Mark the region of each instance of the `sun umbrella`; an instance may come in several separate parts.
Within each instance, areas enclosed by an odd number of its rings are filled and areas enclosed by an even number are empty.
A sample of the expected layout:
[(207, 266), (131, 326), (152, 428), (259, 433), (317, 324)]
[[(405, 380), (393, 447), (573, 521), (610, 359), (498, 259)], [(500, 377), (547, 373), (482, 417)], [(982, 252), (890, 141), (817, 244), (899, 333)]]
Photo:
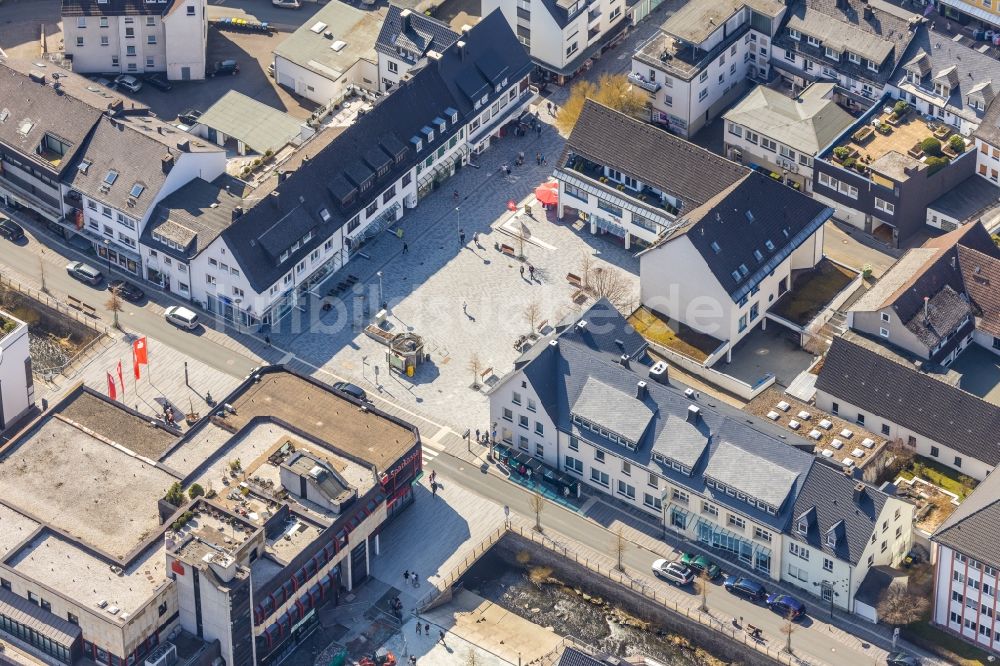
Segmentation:
[(558, 183), (554, 182), (549, 183), (545, 183), (535, 189), (535, 195), (537, 200), (544, 205), (555, 205), (558, 201)]
[(507, 202), (507, 206), (508, 210), (512, 211), (516, 211), (518, 207), (516, 202), (514, 200), (510, 200)]

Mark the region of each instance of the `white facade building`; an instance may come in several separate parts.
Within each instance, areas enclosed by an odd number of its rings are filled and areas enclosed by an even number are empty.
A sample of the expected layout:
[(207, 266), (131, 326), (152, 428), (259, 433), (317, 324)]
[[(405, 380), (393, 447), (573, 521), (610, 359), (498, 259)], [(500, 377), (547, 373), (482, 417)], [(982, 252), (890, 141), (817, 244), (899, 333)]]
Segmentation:
[[(388, 92), (414, 67), (424, 64), (429, 54), (442, 52), (451, 46), (459, 39), (459, 35), (452, 31), (448, 25), (434, 18), (410, 9), (404, 9), (390, 3), (375, 45), (377, 51), (379, 92)], [(462, 32), (467, 33), (470, 28), (466, 25)]]
[(27, 324), (0, 310), (0, 432), (15, 424), (34, 404), (34, 390)]
[(72, 58), (74, 71), (81, 73), (118, 73), (139, 74), (164, 71), (169, 80), (190, 80), (203, 79), (205, 74), (208, 21), (207, 16), (207, 0), (160, 0), (153, 2), (129, 2), (125, 0), (97, 3), (69, 0), (63, 3), (64, 46), (67, 56)]
[(633, 84), (649, 92), (651, 120), (682, 136), (690, 137), (742, 95), (753, 80), (767, 81), (770, 71), (770, 43), (785, 11), (784, 4), (767, 0), (749, 2), (732, 0), (719, 4), (690, 2), (664, 22), (660, 31), (639, 48), (633, 56), (629, 78)]

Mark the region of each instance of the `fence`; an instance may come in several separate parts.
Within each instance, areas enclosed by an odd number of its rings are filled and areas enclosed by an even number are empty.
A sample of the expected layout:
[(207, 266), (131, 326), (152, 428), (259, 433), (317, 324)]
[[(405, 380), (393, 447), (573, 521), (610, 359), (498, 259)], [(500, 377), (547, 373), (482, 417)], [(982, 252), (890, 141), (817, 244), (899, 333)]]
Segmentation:
[(449, 574), (434, 585), (434, 589), (429, 592), (420, 600), (416, 606), (421, 612), (427, 610), (442, 596), (448, 593), (462, 575), (466, 573), (473, 564), (495, 545), (506, 532), (506, 528), (500, 526), (486, 537), (468, 553), (462, 561), (454, 566)]
[(508, 525), (507, 530), (544, 547), (550, 551), (570, 560), (603, 577), (625, 587), (649, 601), (667, 610), (684, 616), (691, 620), (755, 651), (781, 664), (791, 665), (801, 663), (797, 658), (782, 650), (777, 650), (750, 638), (743, 630), (738, 631), (726, 623), (720, 622), (708, 613), (683, 607), (659, 594), (656, 589), (641, 580), (632, 578), (623, 571), (594, 562), (563, 546), (535, 530), (518, 525)]

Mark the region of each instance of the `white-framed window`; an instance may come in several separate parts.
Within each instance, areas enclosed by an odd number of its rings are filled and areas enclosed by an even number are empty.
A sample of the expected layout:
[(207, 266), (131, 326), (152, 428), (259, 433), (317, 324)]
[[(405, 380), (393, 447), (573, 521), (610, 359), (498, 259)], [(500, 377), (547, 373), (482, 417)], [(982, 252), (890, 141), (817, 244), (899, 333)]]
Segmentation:
[(848, 51), (847, 55), (849, 62), (856, 64), (861, 64), (861, 58), (858, 54)]
[(622, 480), (617, 481), (617, 490), (618, 494), (633, 500), (635, 499), (636, 493), (635, 487), (629, 484)]
[(889, 330), (883, 327), (880, 327), (879, 332), (880, 336), (885, 338), (889, 338), (890, 334)]
[(801, 40), (801, 33), (798, 31), (794, 29), (789, 28), (789, 37), (794, 40), (798, 41)]
[(583, 474), (583, 464), (581, 460), (571, 456), (565, 456), (564, 467), (565, 470), (579, 474)]
[(824, 51), (827, 58), (836, 61), (840, 62), (840, 53), (831, 47), (827, 46)]
[(727, 525), (734, 528), (740, 529), (744, 529), (746, 525), (745, 521), (742, 517), (729, 513), (727, 519)]
[(890, 214), (894, 214), (894, 204), (877, 197), (875, 199), (875, 205), (874, 203), (876, 209)]
[(820, 40), (819, 40), (812, 36), (807, 36), (807, 43), (812, 46), (819, 47), (821, 44)]
[[(882, 311), (881, 316), (881, 321), (884, 322), (889, 323), (891, 320), (891, 316), (887, 313)], [(898, 509), (897, 511), (897, 519), (898, 517)]]
[(703, 514), (718, 517), (718, 507), (707, 502), (703, 501), (701, 510)]
[(591, 468), (591, 480), (596, 483), (600, 485), (605, 487), (609, 487), (610, 483), (610, 479), (607, 473), (597, 469)]

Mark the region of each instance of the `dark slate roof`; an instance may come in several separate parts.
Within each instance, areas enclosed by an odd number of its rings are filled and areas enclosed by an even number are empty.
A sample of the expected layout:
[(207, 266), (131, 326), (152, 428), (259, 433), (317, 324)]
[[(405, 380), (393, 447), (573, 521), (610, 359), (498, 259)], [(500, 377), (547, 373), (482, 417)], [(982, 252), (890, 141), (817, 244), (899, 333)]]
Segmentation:
[[(973, 133), (973, 137), (978, 138), (994, 147), (1000, 147), (1000, 95), (998, 95), (988, 107), (981, 122), (978, 127)], [(1000, 81), (997, 86), (1000, 87)]]
[(976, 308), (977, 320), (977, 327), (995, 336), (1000, 337), (1000, 258), (960, 244), (958, 248), (959, 266), (964, 279), (966, 293)]
[[(402, 48), (415, 54), (424, 55), (429, 51), (443, 52), (459, 40), (459, 35), (451, 30), (448, 25), (434, 18), (413, 10), (404, 10), (410, 12), (407, 17), (402, 16), (404, 9), (390, 3), (375, 45), (376, 50), (391, 54), (397, 54), (397, 48)], [(404, 17), (407, 24), (404, 28)]]
[(572, 646), (567, 646), (559, 660), (558, 666), (607, 666), (608, 662), (598, 657), (592, 656)]
[(955, 331), (972, 313), (972, 305), (949, 285), (945, 285), (941, 290), (927, 300), (925, 308), (920, 310), (909, 320), (905, 322), (905, 327), (915, 335), (921, 342), (929, 347), (933, 347), (944, 341), (946, 337)]
[[(874, 530), (883, 507), (890, 495), (818, 460), (803, 483), (794, 506), (791, 535), (795, 540), (806, 543), (816, 549), (852, 564), (857, 564)], [(797, 522), (805, 516), (809, 525), (807, 534), (803, 536), (797, 532)], [(827, 534), (832, 528), (837, 535), (836, 547), (827, 546)], [(855, 499), (855, 489), (858, 485), (863, 488), (859, 499)]]
[[(224, 174), (211, 182), (196, 177), (159, 202), (148, 220), (140, 239), (141, 243), (167, 255), (186, 262), (207, 248), (213, 240), (232, 224), (235, 210), (242, 205), (243, 182)], [(179, 250), (162, 242), (153, 236), (154, 231), (158, 235), (180, 245), (185, 250)]]
[(991, 56), (952, 40), (938, 33), (932, 33), (925, 28), (917, 30), (905, 54), (900, 61), (901, 65), (891, 83), (898, 88), (910, 91), (914, 86), (908, 82), (908, 69), (922, 74), (920, 88), (933, 95), (935, 78), (954, 65), (954, 85), (947, 103), (948, 110), (978, 124), (983, 114), (969, 106), (968, 98), (971, 93), (988, 107), (1000, 89), (1000, 61)]
[(1000, 464), (1000, 408), (973, 395), (947, 384), (878, 352), (877, 344), (850, 333), (834, 339), (816, 382), (816, 389), (856, 405), (862, 405), (864, 409), (991, 466)]
[(994, 471), (986, 478), (938, 528), (931, 539), (937, 542), (946, 545), (968, 556), (994, 567), (1000, 567), (1000, 474)]
[(751, 172), (688, 214), (676, 232), (660, 242), (667, 243), (685, 233), (719, 282), (735, 302), (743, 297), (778, 265), (815, 233), (833, 214), (833, 209), (820, 202), (757, 172)]
[(899, 580), (898, 584), (904, 584), (909, 572), (881, 565), (870, 568), (855, 594), (855, 600), (874, 608), (876, 607), (886, 589)]
[[(474, 102), (485, 94), (491, 100), (505, 93), (531, 70), (530, 60), (498, 10), (483, 19), (467, 34), (464, 58), (455, 47), (446, 50), (441, 58), (413, 71), (397, 88), (300, 168), (288, 176), (267, 198), (261, 200), (222, 234), (253, 288), (259, 293), (265, 291), (302, 258), (324, 242), (407, 171), (454, 135), (476, 112)], [(409, 140), (438, 117), (447, 120), (447, 131), (434, 130), (434, 140), (417, 153)], [(380, 178), (372, 167), (373, 151), (377, 161), (399, 154), (402, 158)], [(281, 253), (312, 230), (314, 236), (282, 264), (277, 263)], [(369, 178), (375, 180), (368, 190), (342, 206), (344, 196), (358, 190), (361, 182)], [(450, 108), (458, 112), (458, 122), (454, 124), (444, 111)], [(506, 78), (508, 82), (499, 94), (494, 91)], [(324, 209), (330, 214), (325, 221), (319, 213)]]
[[(608, 331), (601, 345), (590, 335), (594, 318), (589, 310), (580, 317), (588, 326), (571, 325), (552, 339), (537, 342), (538, 352), (520, 366), (544, 408), (559, 430), (592, 442), (679, 485), (774, 528), (786, 529), (792, 514), (792, 501), (815, 459), (795, 446), (812, 449), (811, 445), (771, 423), (709, 398), (684, 396), (686, 387), (675, 382), (661, 383), (650, 377), (647, 355), (631, 359), (627, 368), (621, 364), (615, 339), (628, 334), (630, 327), (621, 315), (611, 322), (612, 307), (604, 300), (595, 306), (601, 313)], [(639, 400), (653, 415), (634, 451), (572, 422), (572, 408), (586, 388), (598, 382), (624, 394), (636, 395), (638, 381), (647, 382), (646, 396)], [(779, 504), (776, 515), (705, 485), (706, 470), (743, 492), (760, 494), (758, 499)], [(700, 408), (698, 431), (705, 436), (704, 452), (699, 456), (687, 422), (688, 410), (694, 404)], [(653, 458), (654, 451), (662, 456), (697, 460), (689, 476)], [(683, 422), (675, 452), (671, 429)]]
[[(37, 83), (0, 61), (0, 143), (10, 147), (35, 163), (60, 174), (65, 171), (76, 154), (84, 144), (88, 135), (102, 115), (100, 110), (55, 89), (51, 84), (51, 77), (45, 76), (47, 83)], [(47, 132), (69, 146), (66, 152), (59, 161), (50, 161), (35, 152)]]
[(132, 15), (165, 15), (175, 0), (160, 0), (156, 3), (149, 0), (107, 0), (103, 2), (96, 0), (62, 0), (61, 16), (109, 16)]
[[(180, 140), (188, 140), (188, 146), (198, 140), (152, 118), (131, 119), (127, 122), (105, 117), (100, 120), (83, 147), (76, 155), (64, 178), (67, 185), (89, 197), (109, 205), (141, 220), (146, 214), (167, 179), (163, 159), (169, 157), (176, 161), (182, 154), (175, 144)], [(106, 184), (112, 171), (116, 174), (111, 185)], [(132, 196), (133, 187), (138, 195)]]
[[(890, 79), (900, 63), (915, 33), (910, 28), (909, 18), (917, 15), (881, 0), (801, 0), (791, 6), (785, 15), (784, 24), (773, 41), (776, 46), (793, 51), (814, 61), (820, 66), (831, 65), (841, 74), (857, 80), (873, 82), (882, 85)], [(880, 63), (879, 72), (873, 72), (864, 64), (850, 63), (845, 53), (838, 64), (825, 57), (824, 42), (835, 47), (843, 53), (845, 49)], [(788, 31), (790, 26), (800, 31), (803, 35), (801, 40), (790, 39)], [(811, 35), (821, 40), (820, 46), (816, 47), (807, 44), (806, 35)], [(873, 18), (865, 18), (865, 4), (872, 9)]]
[(726, 159), (656, 127), (588, 99), (566, 144), (566, 150), (560, 163), (565, 163), (568, 153), (572, 152), (600, 164), (610, 166), (679, 199), (684, 203), (683, 210), (688, 210), (705, 202), (749, 173), (749, 169)]

